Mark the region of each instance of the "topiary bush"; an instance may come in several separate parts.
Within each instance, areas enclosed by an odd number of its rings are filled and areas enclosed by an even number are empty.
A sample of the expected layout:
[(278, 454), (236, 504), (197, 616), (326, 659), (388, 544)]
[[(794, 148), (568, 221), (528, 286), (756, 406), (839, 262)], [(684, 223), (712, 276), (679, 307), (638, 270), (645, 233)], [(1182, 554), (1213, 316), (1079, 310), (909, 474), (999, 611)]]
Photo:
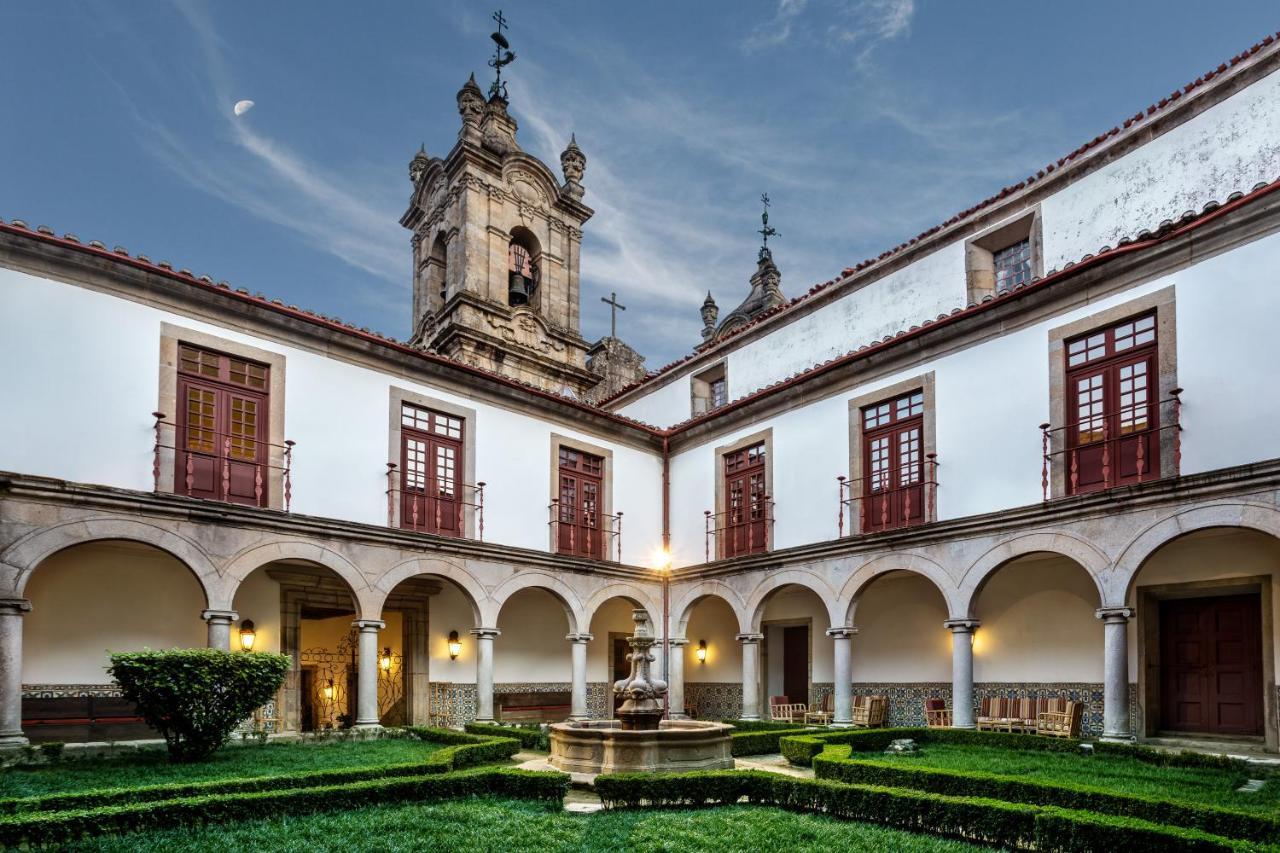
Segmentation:
[(112, 653), (108, 672), (120, 687), (124, 698), (133, 703), (147, 724), (164, 736), (172, 762), (190, 762), (205, 758), (225, 744), (236, 727), (256, 709), (271, 699), (282, 683), (290, 664), (288, 656), (266, 652), (236, 653), (215, 649), (175, 649), (173, 650)]

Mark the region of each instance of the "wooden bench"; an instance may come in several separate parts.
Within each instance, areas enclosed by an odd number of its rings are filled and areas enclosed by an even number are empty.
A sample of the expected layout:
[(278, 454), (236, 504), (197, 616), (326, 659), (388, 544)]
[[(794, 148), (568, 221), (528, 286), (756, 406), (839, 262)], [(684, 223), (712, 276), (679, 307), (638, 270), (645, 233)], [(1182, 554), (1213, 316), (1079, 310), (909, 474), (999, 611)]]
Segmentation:
[(160, 736), (145, 723), (132, 703), (120, 697), (75, 696), (71, 697), (31, 697), (22, 699), (22, 727), (32, 741), (99, 741), (153, 738)]
[(535, 692), (531, 691), (494, 695), (495, 715), (498, 721), (511, 723), (526, 722), (559, 722), (567, 719), (571, 710), (570, 695), (567, 691)]
[(807, 705), (803, 703), (792, 703), (787, 695), (781, 696), (771, 696), (769, 701), (771, 721), (792, 723), (803, 722), (808, 709)]
[(852, 704), (852, 724), (857, 727), (878, 728), (884, 726), (887, 712), (887, 696), (854, 696)]
[(1079, 738), (1084, 708), (1083, 703), (1057, 697), (1021, 697), (1017, 698), (997, 697), (986, 697), (981, 702), (976, 722), (978, 730), (1032, 733), (1058, 737)]

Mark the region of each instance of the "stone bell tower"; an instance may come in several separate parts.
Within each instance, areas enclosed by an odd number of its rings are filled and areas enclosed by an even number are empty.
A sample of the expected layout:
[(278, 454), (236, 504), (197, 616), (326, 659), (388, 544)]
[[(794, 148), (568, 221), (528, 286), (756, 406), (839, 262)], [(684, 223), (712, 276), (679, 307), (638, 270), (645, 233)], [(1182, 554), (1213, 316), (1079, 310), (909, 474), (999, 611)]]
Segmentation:
[(429, 156), (421, 149), (410, 163), (411, 201), (400, 223), (413, 232), (413, 344), (553, 391), (581, 396), (599, 380), (585, 365), (589, 346), (580, 333), (579, 263), (582, 226), (594, 212), (582, 203), (585, 157), (573, 138), (561, 155), (562, 181), (542, 162), (521, 150), (516, 138), (517, 124), (508, 112), (508, 99), (499, 75), (487, 98), (472, 76), (456, 95), (461, 124), (456, 144), (444, 158)]

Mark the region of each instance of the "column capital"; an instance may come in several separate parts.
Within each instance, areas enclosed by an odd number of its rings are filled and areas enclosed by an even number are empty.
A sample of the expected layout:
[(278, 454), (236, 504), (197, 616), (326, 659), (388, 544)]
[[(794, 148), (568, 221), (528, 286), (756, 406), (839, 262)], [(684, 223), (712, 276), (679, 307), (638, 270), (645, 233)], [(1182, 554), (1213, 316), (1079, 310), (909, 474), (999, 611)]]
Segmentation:
[(501, 631), (497, 628), (483, 627), (477, 627), (468, 630), (468, 633), (480, 639), (493, 639), (501, 635)]
[(1126, 606), (1108, 606), (1097, 609), (1095, 613), (1096, 618), (1100, 619), (1108, 623), (1125, 623), (1135, 615), (1135, 608)]
[[(664, 640), (671, 646), (678, 647), (686, 645), (689, 643), (689, 639), (682, 637), (672, 637)], [(664, 641), (663, 639), (659, 639), (656, 644), (660, 644)]]
[(764, 638), (763, 633), (740, 633), (734, 636), (736, 640), (743, 644), (753, 644), (761, 642)]
[(359, 629), (362, 633), (367, 632), (374, 632), (382, 630), (386, 627), (386, 622), (381, 620), (366, 620), (362, 619), (353, 621), (353, 626)]
[(858, 633), (858, 628), (851, 626), (840, 626), (830, 628), (825, 631), (826, 635), (834, 639), (846, 639), (850, 638)]
[(229, 625), (239, 619), (238, 611), (230, 610), (207, 609), (201, 612), (201, 618), (208, 623), (221, 623)]
[(980, 620), (972, 618), (964, 618), (962, 619), (948, 619), (944, 621), (944, 627), (954, 633), (960, 634), (967, 633), (971, 633), (980, 627)]
[(594, 636), (589, 633), (571, 633), (566, 635), (565, 639), (573, 643), (587, 643), (593, 640)]
[(32, 605), (29, 600), (21, 598), (0, 598), (0, 614), (11, 614), (22, 615), (31, 611)]

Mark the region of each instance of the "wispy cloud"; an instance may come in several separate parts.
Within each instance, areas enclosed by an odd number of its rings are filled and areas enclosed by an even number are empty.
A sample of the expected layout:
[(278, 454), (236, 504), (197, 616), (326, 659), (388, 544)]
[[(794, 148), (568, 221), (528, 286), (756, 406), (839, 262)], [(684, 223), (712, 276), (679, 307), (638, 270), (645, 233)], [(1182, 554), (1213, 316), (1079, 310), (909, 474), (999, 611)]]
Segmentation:
[(791, 38), (797, 19), (803, 12), (807, 4), (807, 0), (779, 0), (775, 13), (771, 18), (758, 24), (742, 42), (743, 49), (751, 51), (775, 47), (785, 43)]
[(793, 41), (809, 44), (819, 42), (841, 51), (855, 45), (857, 61), (866, 61), (879, 44), (908, 35), (915, 13), (915, 0), (839, 0), (809, 6), (808, 0), (779, 0), (772, 15), (752, 28), (740, 44), (743, 50), (753, 52), (779, 47)]

